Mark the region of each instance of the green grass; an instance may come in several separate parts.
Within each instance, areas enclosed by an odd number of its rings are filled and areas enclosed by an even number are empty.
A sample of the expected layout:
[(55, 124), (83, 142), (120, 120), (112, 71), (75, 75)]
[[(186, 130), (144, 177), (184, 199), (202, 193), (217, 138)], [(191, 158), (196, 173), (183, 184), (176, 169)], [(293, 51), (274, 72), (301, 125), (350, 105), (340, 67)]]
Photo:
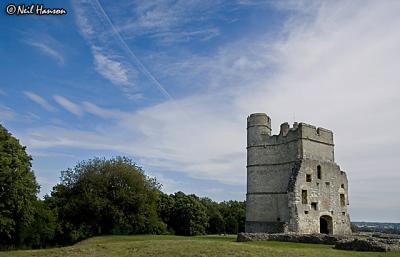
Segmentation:
[(114, 256), (122, 257), (129, 256), (159, 256), (166, 257), (189, 256), (194, 257), (213, 256), (217, 257), (230, 256), (269, 256), (273, 257), (278, 256), (294, 256), (298, 257), (303, 256), (316, 257), (320, 256), (325, 257), (335, 256), (339, 257), (348, 256), (400, 256), (400, 253), (383, 253), (361, 252), (344, 251), (333, 249), (333, 246), (325, 245), (278, 242), (269, 241), (263, 242), (249, 242), (241, 243), (235, 242), (236, 236), (207, 236), (189, 237), (141, 235), (139, 236), (108, 236), (96, 237), (85, 240), (75, 245), (67, 247), (38, 250), (22, 250), (16, 251), (0, 252), (0, 257), (7, 256), (15, 256), (22, 257), (26, 256), (65, 257), (73, 256), (74, 257), (93, 256), (97, 257)]

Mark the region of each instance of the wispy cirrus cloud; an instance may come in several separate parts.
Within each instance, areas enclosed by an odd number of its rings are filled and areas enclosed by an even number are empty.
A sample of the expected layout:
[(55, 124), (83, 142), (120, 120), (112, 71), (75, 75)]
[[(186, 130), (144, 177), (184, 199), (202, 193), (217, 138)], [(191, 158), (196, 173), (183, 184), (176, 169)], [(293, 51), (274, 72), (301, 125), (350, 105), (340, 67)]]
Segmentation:
[(6, 106), (2, 105), (0, 105), (0, 121), (7, 120), (13, 120), (15, 117), (16, 116), (14, 110)]
[(155, 39), (159, 41), (167, 44), (171, 44), (181, 42), (188, 42), (192, 40), (194, 39), (192, 38), (198, 38), (202, 41), (206, 41), (210, 39), (219, 35), (219, 29), (214, 27), (209, 28), (190, 31), (164, 31), (156, 33), (149, 35), (149, 38)]
[[(89, 103), (84, 103), (85, 109), (89, 112), (89, 107), (95, 110), (96, 115), (106, 118), (113, 117), (116, 121), (100, 130), (92, 131), (73, 130), (54, 127), (33, 130), (28, 142), (35, 148), (43, 149), (47, 148), (65, 146), (77, 148), (106, 150), (129, 154), (140, 159), (142, 164), (151, 167), (153, 171), (162, 170), (174, 170), (182, 172), (192, 178), (209, 179), (236, 185), (241, 184), (245, 178), (245, 174), (241, 172), (231, 172), (238, 169), (245, 158), (241, 143), (244, 143), (244, 137), (238, 137), (236, 141), (230, 139), (240, 133), (241, 119), (222, 119), (216, 114), (227, 112), (218, 103), (214, 97), (203, 96), (185, 99), (176, 103), (184, 109), (185, 113), (177, 113), (176, 104), (171, 101), (130, 113), (102, 108)], [(204, 133), (208, 128), (208, 123), (215, 126), (210, 133)], [(111, 132), (113, 136), (105, 136)], [(195, 120), (189, 119), (196, 116)], [(190, 117), (185, 115), (190, 113)], [(158, 138), (158, 142), (154, 141)]]
[(85, 101), (85, 102), (82, 103), (83, 108), (86, 112), (99, 117), (106, 119), (120, 119), (124, 117), (130, 115), (126, 112), (125, 112), (115, 109), (111, 109), (103, 108), (90, 102)]
[(46, 110), (51, 112), (55, 112), (57, 109), (53, 106), (46, 100), (42, 97), (32, 92), (28, 91), (24, 91), (23, 94), (29, 99), (39, 105)]
[[(245, 120), (247, 115), (253, 112), (267, 112), (271, 116), (275, 135), (281, 122), (297, 120), (332, 129), (335, 133), (336, 159), (349, 176), (353, 218), (357, 219), (365, 217), (373, 220), (398, 220), (400, 207), (394, 196), (400, 194), (399, 189), (392, 184), (400, 179), (396, 169), (400, 150), (400, 142), (395, 136), (400, 125), (399, 87), (400, 81), (398, 71), (400, 56), (400, 15), (400, 4), (396, 2), (356, 1), (336, 1), (332, 2), (319, 2), (308, 12), (299, 11), (286, 25), (284, 35), (273, 41), (264, 35), (225, 45), (212, 57), (200, 56), (163, 66), (171, 76), (184, 73), (192, 68), (195, 72), (185, 74), (187, 84), (194, 82), (208, 86), (203, 92), (184, 97), (178, 101), (185, 114), (178, 109), (173, 101), (168, 101), (134, 111), (120, 116), (101, 130), (74, 130), (57, 127), (35, 128), (27, 141), (34, 148), (50, 148), (58, 146), (113, 151), (138, 157), (142, 163), (156, 172), (173, 170), (194, 178), (208, 179), (227, 184), (241, 185), (245, 196)], [(96, 105), (84, 104), (86, 111), (105, 118), (112, 117), (113, 111)], [(284, 7), (296, 12), (296, 4)]]
[(53, 96), (53, 97), (56, 102), (62, 107), (69, 112), (77, 116), (83, 116), (84, 112), (82, 111), (81, 107), (73, 102), (62, 96), (56, 95)]
[[(238, 3), (242, 5), (260, 5), (271, 4), (268, 1), (262, 0), (239, 0)], [(286, 1), (285, 1), (286, 3), (288, 2)]]
[(137, 88), (136, 83), (137, 75), (137, 71), (129, 64), (123, 63), (123, 60), (121, 60), (116, 56), (111, 56), (106, 54), (106, 51), (102, 51), (97, 48), (93, 48), (93, 53), (95, 68), (98, 73), (108, 80), (113, 84), (117, 86), (130, 98), (135, 98), (140, 97), (140, 94), (131, 90)]
[(147, 81), (163, 94), (162, 95), (168, 99), (172, 99), (171, 95), (134, 52), (121, 35), (111, 19), (108, 15), (100, 2), (96, 0), (88, 1), (73, 1), (77, 17), (77, 24), (83, 36), (89, 44), (92, 50), (96, 71), (101, 75), (107, 79), (113, 84), (119, 87), (129, 99), (134, 100), (142, 99), (141, 89), (137, 85), (137, 81)]
[(104, 78), (123, 92), (127, 98), (134, 100), (140, 99), (142, 96), (137, 85), (138, 73), (136, 69), (124, 55), (118, 47), (112, 47), (111, 45), (115, 44), (115, 39), (112, 32), (111, 36), (104, 31), (112, 31), (109, 24), (104, 23), (104, 17), (100, 19), (99, 16), (104, 15), (99, 8), (94, 8), (97, 6), (96, 1), (81, 1), (77, 0), (72, 2), (76, 13), (76, 22), (84, 39), (89, 43), (93, 57), (94, 69)]
[(130, 18), (117, 20), (117, 28), (128, 37), (148, 36), (152, 38), (158, 39), (158, 42), (166, 43), (170, 44), (178, 42), (185, 42), (193, 40), (207, 40), (219, 35), (219, 28), (210, 20), (216, 17), (214, 14), (218, 13), (222, 8), (228, 9), (230, 4), (219, 1), (181, 1), (136, 1), (126, 10), (131, 10), (129, 14)]
[(65, 62), (64, 57), (61, 52), (58, 51), (54, 48), (44, 42), (34, 41), (28, 41), (27, 43), (37, 49), (45, 55), (51, 58), (56, 61), (59, 65), (63, 65)]

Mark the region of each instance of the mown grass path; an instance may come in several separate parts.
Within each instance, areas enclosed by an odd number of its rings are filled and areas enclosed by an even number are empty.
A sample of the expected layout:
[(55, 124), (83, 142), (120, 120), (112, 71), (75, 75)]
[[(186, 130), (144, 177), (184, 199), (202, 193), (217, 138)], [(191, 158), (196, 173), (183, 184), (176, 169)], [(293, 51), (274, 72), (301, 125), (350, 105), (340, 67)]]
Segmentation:
[(20, 257), (29, 256), (60, 257), (81, 257), (85, 256), (102, 257), (115, 256), (122, 257), (133, 256), (142, 257), (149, 256), (172, 257), (184, 256), (191, 257), (206, 257), (210, 256), (221, 257), (227, 256), (254, 257), (260, 256), (279, 257), (285, 256), (308, 257), (328, 257), (332, 256), (336, 257), (351, 256), (400, 256), (400, 253), (389, 253), (355, 252), (336, 250), (332, 246), (326, 245), (307, 244), (278, 242), (249, 242), (241, 243), (235, 242), (236, 236), (209, 236), (189, 237), (141, 235), (139, 236), (105, 236), (88, 239), (72, 246), (67, 247), (38, 250), (31, 250), (0, 252), (0, 257), (7, 256), (16, 256)]

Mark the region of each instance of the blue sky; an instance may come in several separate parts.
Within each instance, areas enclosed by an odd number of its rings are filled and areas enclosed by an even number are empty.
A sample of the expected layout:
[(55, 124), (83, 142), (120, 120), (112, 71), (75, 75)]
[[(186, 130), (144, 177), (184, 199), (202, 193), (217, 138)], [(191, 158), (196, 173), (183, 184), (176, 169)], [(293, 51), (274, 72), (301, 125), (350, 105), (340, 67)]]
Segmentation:
[(233, 1), (105, 1), (89, 0), (84, 1), (44, 1), (46, 7), (67, 9), (67, 16), (8, 16), (1, 13), (0, 60), (0, 122), (19, 138), (33, 157), (33, 166), (44, 196), (59, 181), (60, 171), (74, 165), (79, 161), (97, 156), (104, 157), (123, 155), (130, 157), (164, 185), (164, 191), (171, 193), (179, 190), (209, 197), (218, 201), (233, 199), (244, 200), (246, 187), (245, 119), (251, 112), (267, 112), (272, 119), (274, 134), (282, 122), (303, 121), (335, 131), (336, 162), (348, 173), (352, 220), (400, 221), (399, 181), (400, 175), (397, 165), (400, 143), (397, 129), (400, 125), (400, 97), (398, 68), (400, 64), (400, 3), (396, 1), (270, 1), (243, 0)]

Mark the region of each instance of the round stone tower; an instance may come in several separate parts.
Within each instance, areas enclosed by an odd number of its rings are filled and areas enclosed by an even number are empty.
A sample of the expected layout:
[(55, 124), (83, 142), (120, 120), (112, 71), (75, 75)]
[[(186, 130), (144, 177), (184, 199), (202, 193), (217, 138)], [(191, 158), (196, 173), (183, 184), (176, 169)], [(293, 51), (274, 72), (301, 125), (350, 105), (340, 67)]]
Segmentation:
[(248, 147), (256, 145), (260, 145), (264, 143), (266, 138), (266, 137), (271, 135), (271, 121), (269, 117), (265, 114), (263, 113), (255, 113), (250, 115), (247, 119), (247, 145)]
[(253, 113), (247, 119), (247, 184), (246, 207), (246, 232), (279, 231), (280, 229), (280, 221), (276, 222), (276, 218), (280, 215), (274, 213), (276, 208), (271, 208), (271, 205), (275, 207), (277, 201), (279, 200), (277, 195), (272, 195), (268, 186), (269, 183), (273, 183), (275, 179), (264, 176), (269, 174), (267, 173), (265, 165), (265, 150), (266, 144), (271, 135), (271, 122), (270, 117), (263, 113)]

